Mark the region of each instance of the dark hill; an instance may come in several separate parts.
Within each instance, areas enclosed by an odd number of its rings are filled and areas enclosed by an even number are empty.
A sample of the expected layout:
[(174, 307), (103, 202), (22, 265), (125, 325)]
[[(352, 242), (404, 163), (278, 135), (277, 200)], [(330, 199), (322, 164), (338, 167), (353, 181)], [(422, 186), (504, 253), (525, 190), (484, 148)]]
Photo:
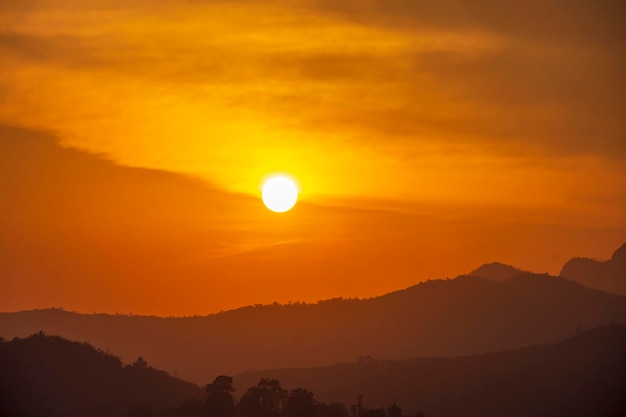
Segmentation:
[(199, 387), (171, 376), (164, 372), (150, 367), (143, 361), (139, 360), (132, 365), (124, 366), (119, 358), (110, 355), (87, 344), (74, 342), (57, 336), (48, 336), (40, 332), (27, 338), (0, 343), (0, 415), (8, 417), (45, 417), (78, 416), (105, 417), (125, 416), (132, 406), (148, 407), (155, 410), (176, 406), (199, 395), (201, 391)]
[(564, 265), (560, 273), (561, 277), (573, 280), (579, 282), (588, 287), (623, 295), (626, 295), (626, 242), (620, 248), (616, 250), (610, 259), (606, 261), (599, 261), (588, 258), (573, 258)]
[(556, 416), (626, 416), (626, 325), (608, 325), (594, 329), (553, 345), (539, 345), (515, 350), (464, 357), (446, 358), (420, 358), (396, 361), (380, 361), (365, 357), (357, 362), (315, 368), (274, 370), (244, 374), (235, 378), (235, 387), (246, 387), (262, 377), (275, 378), (288, 387), (299, 386), (313, 391), (319, 400), (355, 404), (358, 394), (363, 394), (365, 408), (380, 408), (396, 402), (408, 415), (422, 410), (428, 417), (519, 416), (549, 417)]
[(520, 274), (527, 273), (527, 272), (506, 264), (504, 264), (497, 262), (485, 264), (474, 270), (469, 274), (471, 275), (500, 281), (510, 279)]
[(398, 359), (417, 356), (468, 355), (557, 341), (574, 334), (579, 325), (586, 329), (611, 322), (626, 323), (626, 297), (589, 289), (575, 282), (545, 275), (522, 274), (508, 280), (498, 281), (469, 276), (425, 282), (410, 288), (367, 300), (329, 300), (313, 304), (272, 305), (248, 307), (205, 317), (169, 318), (100, 314), (86, 315), (55, 310), (46, 310), (0, 314), (0, 337), (22, 337), (40, 330), (80, 341), (88, 341), (94, 345), (121, 354), (124, 361), (130, 361), (141, 355), (151, 364), (197, 383), (206, 384), (219, 374), (236, 374), (252, 369), (319, 366), (331, 363), (348, 362), (367, 355), (388, 359)]

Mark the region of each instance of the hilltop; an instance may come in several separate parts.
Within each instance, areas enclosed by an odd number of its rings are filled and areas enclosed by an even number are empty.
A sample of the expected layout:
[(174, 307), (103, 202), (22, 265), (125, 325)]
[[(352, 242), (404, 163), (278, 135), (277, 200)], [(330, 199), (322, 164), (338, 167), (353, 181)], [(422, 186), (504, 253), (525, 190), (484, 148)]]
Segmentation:
[(500, 281), (510, 279), (516, 276), (524, 273), (528, 273), (528, 271), (524, 271), (513, 266), (497, 262), (485, 264), (474, 270), (469, 274), (471, 275)]
[(617, 249), (609, 260), (603, 261), (587, 258), (573, 258), (564, 265), (559, 275), (564, 278), (570, 279), (581, 283), (589, 287), (619, 294), (626, 295), (626, 242), (621, 247)]

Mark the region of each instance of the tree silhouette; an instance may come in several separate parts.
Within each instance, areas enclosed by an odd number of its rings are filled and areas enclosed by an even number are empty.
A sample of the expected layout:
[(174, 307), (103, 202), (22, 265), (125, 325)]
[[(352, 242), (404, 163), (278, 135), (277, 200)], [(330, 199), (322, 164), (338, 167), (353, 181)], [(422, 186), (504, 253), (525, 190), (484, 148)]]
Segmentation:
[(313, 417), (315, 414), (319, 403), (316, 401), (312, 392), (301, 388), (297, 388), (290, 391), (286, 405), (282, 413), (282, 417)]
[(392, 406), (387, 409), (387, 416), (390, 417), (402, 417), (402, 409), (401, 409), (397, 406), (395, 402), (394, 402)]
[(332, 403), (330, 404), (319, 404), (316, 411), (315, 417), (349, 417), (349, 412), (346, 406), (340, 403)]
[(362, 417), (387, 417), (387, 412), (383, 409), (363, 409), (362, 412)]
[(250, 387), (242, 397), (240, 401), (240, 409), (242, 417), (275, 417), (279, 415), (285, 406), (288, 398), (288, 391), (282, 388), (279, 381), (262, 378), (256, 387)]
[(137, 369), (146, 369), (148, 368), (148, 364), (147, 363), (143, 358), (142, 356), (139, 356), (137, 359), (131, 366)]
[(215, 378), (214, 381), (206, 386), (207, 398), (205, 402), (208, 417), (233, 417), (236, 413), (235, 403), (231, 393), (234, 392), (232, 377), (222, 375)]

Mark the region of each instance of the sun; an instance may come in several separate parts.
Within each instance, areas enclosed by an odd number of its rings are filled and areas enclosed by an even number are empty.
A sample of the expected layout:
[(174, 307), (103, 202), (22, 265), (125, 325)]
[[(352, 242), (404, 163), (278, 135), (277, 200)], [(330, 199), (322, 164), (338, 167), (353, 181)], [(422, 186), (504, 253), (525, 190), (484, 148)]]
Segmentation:
[(265, 182), (262, 189), (262, 201), (269, 210), (280, 213), (290, 210), (296, 203), (298, 196), (298, 189), (294, 181), (284, 176), (274, 176)]

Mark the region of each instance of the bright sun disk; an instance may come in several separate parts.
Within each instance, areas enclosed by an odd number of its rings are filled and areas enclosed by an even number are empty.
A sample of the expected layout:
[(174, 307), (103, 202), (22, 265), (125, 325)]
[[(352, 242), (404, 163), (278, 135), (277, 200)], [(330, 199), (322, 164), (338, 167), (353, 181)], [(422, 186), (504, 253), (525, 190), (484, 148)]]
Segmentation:
[(296, 203), (298, 196), (298, 189), (292, 180), (284, 176), (276, 176), (271, 178), (263, 185), (262, 192), (262, 198), (263, 202), (268, 209), (272, 211), (281, 213), (290, 210)]

